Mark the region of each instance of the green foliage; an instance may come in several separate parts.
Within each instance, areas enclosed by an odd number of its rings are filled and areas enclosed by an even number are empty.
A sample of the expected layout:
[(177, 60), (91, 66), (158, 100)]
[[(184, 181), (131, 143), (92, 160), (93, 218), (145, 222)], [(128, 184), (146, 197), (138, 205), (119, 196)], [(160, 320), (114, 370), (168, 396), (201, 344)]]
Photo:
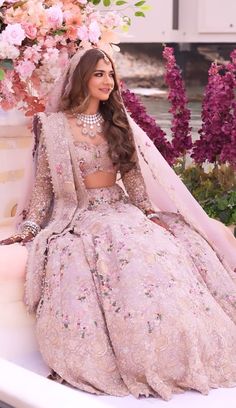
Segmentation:
[(197, 165), (195, 164), (188, 168), (183, 167), (183, 161), (180, 160), (175, 167), (175, 171), (181, 178), (187, 187), (193, 195), (210, 217), (217, 219), (227, 225), (236, 224), (236, 176), (235, 171), (231, 166), (223, 165), (216, 165), (210, 172), (206, 173), (201, 165)]
[(4, 79), (5, 75), (5, 73), (3, 69), (0, 69), (0, 81)]

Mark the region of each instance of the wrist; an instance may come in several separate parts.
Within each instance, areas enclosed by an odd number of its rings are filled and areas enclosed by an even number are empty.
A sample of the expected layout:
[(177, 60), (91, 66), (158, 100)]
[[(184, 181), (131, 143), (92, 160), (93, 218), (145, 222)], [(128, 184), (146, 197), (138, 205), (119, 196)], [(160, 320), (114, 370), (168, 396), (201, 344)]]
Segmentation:
[(28, 220), (24, 222), (21, 225), (20, 229), (21, 235), (23, 235), (28, 236), (26, 235), (30, 234), (34, 237), (39, 233), (41, 229), (39, 225), (33, 221)]

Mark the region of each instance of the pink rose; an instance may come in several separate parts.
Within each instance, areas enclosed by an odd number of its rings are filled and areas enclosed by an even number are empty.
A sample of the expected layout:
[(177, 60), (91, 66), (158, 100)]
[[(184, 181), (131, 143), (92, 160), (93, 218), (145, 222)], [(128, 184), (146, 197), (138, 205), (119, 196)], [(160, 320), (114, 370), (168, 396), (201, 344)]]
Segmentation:
[(92, 21), (89, 26), (89, 41), (95, 44), (99, 41), (99, 37), (101, 36), (101, 33), (99, 25), (96, 21)]
[(21, 45), (23, 40), (25, 39), (25, 32), (21, 25), (22, 24), (16, 23), (14, 24), (8, 24), (4, 31), (2, 33), (2, 38), (10, 44), (15, 45)]
[(25, 80), (31, 76), (33, 72), (36, 67), (35, 64), (30, 61), (22, 61), (16, 68), (16, 70), (19, 74), (21, 78)]
[(55, 5), (51, 7), (46, 10), (47, 18), (48, 23), (55, 29), (61, 27), (61, 26), (63, 22), (63, 13), (60, 7)]
[(89, 38), (88, 31), (87, 27), (84, 25), (80, 27), (79, 27), (77, 31), (78, 37), (81, 41), (88, 41)]
[(31, 23), (30, 23), (24, 22), (26, 23), (22, 23), (22, 26), (25, 31), (26, 36), (30, 39), (32, 39), (32, 40), (36, 38), (37, 34), (37, 30), (36, 26)]

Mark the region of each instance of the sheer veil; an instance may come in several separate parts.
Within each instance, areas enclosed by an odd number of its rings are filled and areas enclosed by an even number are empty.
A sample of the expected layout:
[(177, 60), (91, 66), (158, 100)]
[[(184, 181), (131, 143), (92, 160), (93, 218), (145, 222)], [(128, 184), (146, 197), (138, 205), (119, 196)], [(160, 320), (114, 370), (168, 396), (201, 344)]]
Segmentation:
[[(185, 221), (198, 231), (208, 242), (222, 260), (225, 266), (231, 267), (236, 273), (236, 240), (231, 232), (221, 223), (210, 218), (194, 198), (180, 179), (166, 161), (143, 130), (138, 126), (126, 111), (128, 120), (132, 130), (142, 172), (149, 196), (155, 209), (163, 211), (178, 213), (184, 217)], [(61, 78), (57, 81), (49, 98), (46, 108), (46, 112), (58, 112), (61, 98), (70, 92), (72, 76), (75, 68), (86, 50), (80, 49), (71, 59)], [(24, 195), (18, 206), (16, 218), (17, 223), (22, 216), (22, 211), (26, 206), (31, 194), (37, 159), (37, 153), (28, 167), (25, 178), (24, 189)]]

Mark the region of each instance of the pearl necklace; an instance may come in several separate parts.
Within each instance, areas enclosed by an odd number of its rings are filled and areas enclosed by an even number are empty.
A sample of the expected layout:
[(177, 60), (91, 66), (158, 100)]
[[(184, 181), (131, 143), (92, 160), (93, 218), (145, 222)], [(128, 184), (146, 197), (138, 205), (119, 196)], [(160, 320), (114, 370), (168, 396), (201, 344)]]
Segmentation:
[(95, 137), (97, 133), (101, 133), (103, 129), (102, 124), (104, 120), (100, 112), (97, 113), (92, 115), (80, 113), (76, 115), (76, 124), (83, 129), (81, 131), (83, 135), (93, 138)]

